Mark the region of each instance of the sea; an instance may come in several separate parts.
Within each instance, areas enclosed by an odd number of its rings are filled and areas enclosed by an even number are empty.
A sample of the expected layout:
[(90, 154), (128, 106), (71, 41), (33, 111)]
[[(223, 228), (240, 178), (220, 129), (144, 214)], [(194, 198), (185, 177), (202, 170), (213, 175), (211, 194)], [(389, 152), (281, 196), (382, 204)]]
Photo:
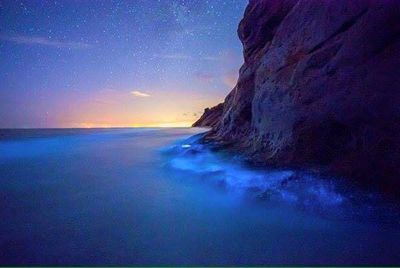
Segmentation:
[(217, 151), (198, 141), (208, 129), (196, 128), (118, 128), (110, 129), (0, 129), (0, 265), (35, 265), (90, 266), (95, 265), (168, 266), (341, 265), (400, 265), (400, 208), (399, 201), (372, 190), (361, 188), (342, 178), (325, 177), (306, 170), (256, 168), (244, 163), (237, 155), (223, 151)]

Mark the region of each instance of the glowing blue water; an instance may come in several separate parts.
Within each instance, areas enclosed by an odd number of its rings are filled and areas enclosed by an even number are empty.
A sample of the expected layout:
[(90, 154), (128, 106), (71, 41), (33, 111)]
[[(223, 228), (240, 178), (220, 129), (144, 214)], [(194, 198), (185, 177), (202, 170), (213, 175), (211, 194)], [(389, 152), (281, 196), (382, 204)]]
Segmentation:
[(118, 265), (192, 265), (345, 264), (400, 264), (400, 224), (396, 203), (389, 203), (337, 180), (316, 177), (311, 174), (290, 170), (257, 170), (245, 167), (228, 155), (213, 152), (197, 142), (198, 137), (192, 135), (202, 131), (197, 129), (113, 129), (109, 130), (50, 130), (0, 131), (0, 264), (83, 265), (113, 264)]

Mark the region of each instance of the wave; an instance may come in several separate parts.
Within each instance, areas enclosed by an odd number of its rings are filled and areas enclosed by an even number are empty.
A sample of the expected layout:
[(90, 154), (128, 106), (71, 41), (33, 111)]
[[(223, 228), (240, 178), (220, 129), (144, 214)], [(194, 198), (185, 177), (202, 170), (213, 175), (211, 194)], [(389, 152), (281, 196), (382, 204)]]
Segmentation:
[[(289, 205), (308, 210), (325, 213), (327, 212), (334, 217), (377, 217), (380, 221), (384, 218), (394, 219), (398, 219), (398, 210), (391, 205), (385, 204), (382, 209), (382, 200), (377, 193), (365, 192), (350, 185), (339, 178), (323, 177), (310, 172), (288, 169), (258, 169), (246, 166), (240, 161), (229, 155), (211, 150), (209, 146), (201, 143), (200, 139), (204, 135), (200, 134), (177, 142), (170, 146), (162, 149), (163, 154), (168, 155), (167, 167), (174, 170), (187, 173), (189, 177), (207, 178), (207, 181), (233, 193), (259, 200), (272, 205)], [(393, 213), (397, 215), (393, 218)]]

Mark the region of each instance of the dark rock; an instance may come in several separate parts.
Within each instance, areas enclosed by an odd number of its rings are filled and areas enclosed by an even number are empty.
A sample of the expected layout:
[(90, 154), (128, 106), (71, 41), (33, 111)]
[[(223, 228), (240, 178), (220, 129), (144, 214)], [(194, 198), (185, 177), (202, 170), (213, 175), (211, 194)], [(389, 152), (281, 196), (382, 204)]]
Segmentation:
[(205, 109), (203, 115), (191, 126), (194, 127), (213, 127), (217, 125), (221, 117), (223, 110), (223, 103), (221, 103), (216, 106), (211, 108), (207, 108)]
[(214, 127), (207, 138), (234, 144), (244, 154), (249, 156), (257, 162), (280, 165), (305, 165), (326, 166), (332, 173), (376, 183), (389, 189), (400, 191), (400, 81), (400, 0), (328, 0), (324, 1), (316, 0), (303, 1), (297, 0), (252, 0), (249, 4), (237, 31), (244, 47), (244, 64), (241, 68), (237, 84), (225, 99), (224, 105), (218, 105), (216, 110), (207, 110), (196, 124)]

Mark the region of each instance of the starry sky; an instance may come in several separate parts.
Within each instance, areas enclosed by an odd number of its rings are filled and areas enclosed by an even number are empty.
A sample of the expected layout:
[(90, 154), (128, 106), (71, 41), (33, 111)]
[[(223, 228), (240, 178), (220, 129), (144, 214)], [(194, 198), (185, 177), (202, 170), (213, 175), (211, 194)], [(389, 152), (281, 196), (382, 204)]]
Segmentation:
[(0, 128), (84, 127), (174, 126), (188, 126), (197, 119), (205, 108), (219, 103), (234, 86), (242, 60), (242, 47), (237, 35), (237, 26), (243, 15), (247, 0), (191, 0), (71, 1), (30, 1), (0, 0)]

